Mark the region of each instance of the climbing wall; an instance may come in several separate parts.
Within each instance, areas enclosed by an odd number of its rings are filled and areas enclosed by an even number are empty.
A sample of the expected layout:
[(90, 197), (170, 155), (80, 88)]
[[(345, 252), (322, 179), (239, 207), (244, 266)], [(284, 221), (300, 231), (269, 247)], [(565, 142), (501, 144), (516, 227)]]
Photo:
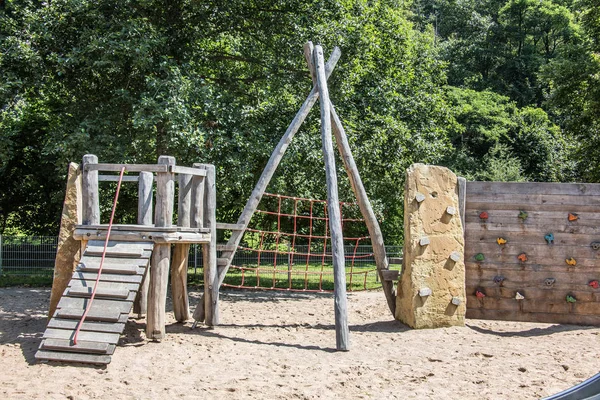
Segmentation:
[(465, 262), (466, 268), (467, 318), (600, 325), (600, 184), (512, 183), (484, 182), (468, 182), (466, 187)]

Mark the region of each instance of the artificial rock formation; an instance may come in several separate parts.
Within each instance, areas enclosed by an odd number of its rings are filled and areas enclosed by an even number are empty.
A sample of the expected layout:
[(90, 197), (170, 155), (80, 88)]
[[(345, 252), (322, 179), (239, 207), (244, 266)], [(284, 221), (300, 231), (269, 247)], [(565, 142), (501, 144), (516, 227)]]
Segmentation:
[(464, 325), (466, 307), (465, 294), (465, 277), (463, 229), (459, 213), (458, 184), (457, 176), (447, 168), (414, 163), (407, 171), (404, 206), (404, 233), (405, 237), (403, 266), (399, 284), (396, 306), (396, 318), (413, 328), (431, 328)]
[(69, 166), (65, 198), (61, 218), (61, 223), (58, 241), (49, 311), (49, 319), (54, 314), (57, 305), (71, 278), (77, 264), (81, 258), (81, 242), (73, 238), (73, 233), (76, 225), (81, 223), (82, 215), (81, 174), (77, 163), (70, 163)]

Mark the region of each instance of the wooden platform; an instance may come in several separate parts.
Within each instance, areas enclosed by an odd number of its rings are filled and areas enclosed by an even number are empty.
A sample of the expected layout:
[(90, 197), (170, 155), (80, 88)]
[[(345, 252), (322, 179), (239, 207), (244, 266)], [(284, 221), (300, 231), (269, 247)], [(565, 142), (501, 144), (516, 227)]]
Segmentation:
[(49, 322), (39, 349), (35, 356), (36, 360), (70, 362), (94, 364), (108, 364), (133, 306), (133, 302), (148, 267), (153, 247), (153, 242), (128, 242), (110, 241), (108, 247), (103, 269), (92, 306), (79, 332), (77, 345), (73, 344), (73, 335), (87, 306), (94, 287), (104, 246), (104, 241), (90, 241), (79, 265), (61, 299), (53, 316)]

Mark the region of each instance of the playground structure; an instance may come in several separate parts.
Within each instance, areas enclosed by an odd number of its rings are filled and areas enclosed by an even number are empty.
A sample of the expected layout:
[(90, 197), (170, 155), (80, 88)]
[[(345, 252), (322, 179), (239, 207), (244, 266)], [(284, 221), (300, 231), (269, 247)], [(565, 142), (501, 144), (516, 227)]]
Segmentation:
[[(217, 325), (219, 320), (218, 300), (220, 288), (249, 222), (290, 142), (316, 101), (320, 97), (321, 129), (328, 195), (327, 208), (334, 274), (336, 345), (337, 350), (349, 350), (349, 333), (347, 316), (343, 237), (333, 150), (332, 129), (361, 212), (370, 234), (375, 260), (390, 310), (395, 308), (393, 284), (386, 274), (389, 268), (381, 231), (363, 186), (342, 125), (329, 98), (326, 82), (342, 52), (336, 47), (325, 64), (322, 48), (309, 42), (303, 48), (314, 86), (312, 90), (271, 156), (236, 224), (217, 224), (215, 220), (216, 198), (214, 165), (194, 164), (194, 168), (176, 166), (174, 157), (160, 156), (157, 165), (131, 164), (99, 164), (96, 155), (85, 155), (80, 170), (72, 166), (69, 181), (76, 195), (71, 206), (71, 214), (76, 213), (77, 224), (70, 223), (63, 209), (61, 232), (65, 242), (81, 240), (81, 246), (56, 255), (63, 265), (56, 268), (50, 312), (51, 319), (35, 359), (107, 364), (132, 307), (139, 314), (146, 312), (146, 336), (150, 339), (162, 339), (165, 334), (165, 311), (168, 281), (170, 269), (175, 318), (181, 322), (189, 319), (187, 288), (187, 258), (190, 243), (203, 243), (204, 263), (204, 294), (193, 315), (196, 324), (202, 322), (209, 326)], [(123, 181), (139, 182), (138, 225), (112, 225), (120, 186)], [(98, 181), (118, 181), (111, 219), (108, 225), (100, 224)], [(233, 231), (227, 244), (216, 246), (216, 232), (218, 228)], [(176, 175), (179, 189), (177, 226), (172, 226)], [(156, 213), (152, 225), (152, 173), (156, 173)], [(98, 171), (120, 172), (120, 176), (98, 175)], [(138, 177), (123, 176), (124, 172), (140, 172)], [(74, 273), (70, 280), (64, 279), (65, 271)], [(217, 259), (217, 248), (222, 255)], [(174, 248), (171, 262), (171, 244)], [(78, 207), (81, 202), (81, 215)]]

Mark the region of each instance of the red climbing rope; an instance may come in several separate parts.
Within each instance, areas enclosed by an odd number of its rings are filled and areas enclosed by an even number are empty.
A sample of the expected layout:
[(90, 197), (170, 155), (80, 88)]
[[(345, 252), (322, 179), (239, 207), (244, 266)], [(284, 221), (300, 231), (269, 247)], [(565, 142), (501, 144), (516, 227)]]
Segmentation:
[(108, 245), (114, 218), (117, 203), (125, 167), (122, 167), (120, 173), (114, 200), (110, 219), (107, 232), (102, 255), (97, 275), (96, 281), (93, 288), (91, 296), (84, 312), (81, 319), (78, 324), (75, 332), (73, 338), (73, 344), (76, 345), (77, 341), (78, 335), (82, 326), (93, 303), (96, 293), (98, 284), (100, 279)]
[[(327, 201), (265, 193), (251, 223), (252, 227), (247, 227), (224, 285), (239, 288), (257, 288), (273, 290), (320, 292), (333, 290), (333, 273)], [(377, 273), (372, 249), (364, 221), (356, 203), (340, 202), (339, 206), (344, 236), (345, 255), (348, 290), (363, 290), (378, 286)]]

